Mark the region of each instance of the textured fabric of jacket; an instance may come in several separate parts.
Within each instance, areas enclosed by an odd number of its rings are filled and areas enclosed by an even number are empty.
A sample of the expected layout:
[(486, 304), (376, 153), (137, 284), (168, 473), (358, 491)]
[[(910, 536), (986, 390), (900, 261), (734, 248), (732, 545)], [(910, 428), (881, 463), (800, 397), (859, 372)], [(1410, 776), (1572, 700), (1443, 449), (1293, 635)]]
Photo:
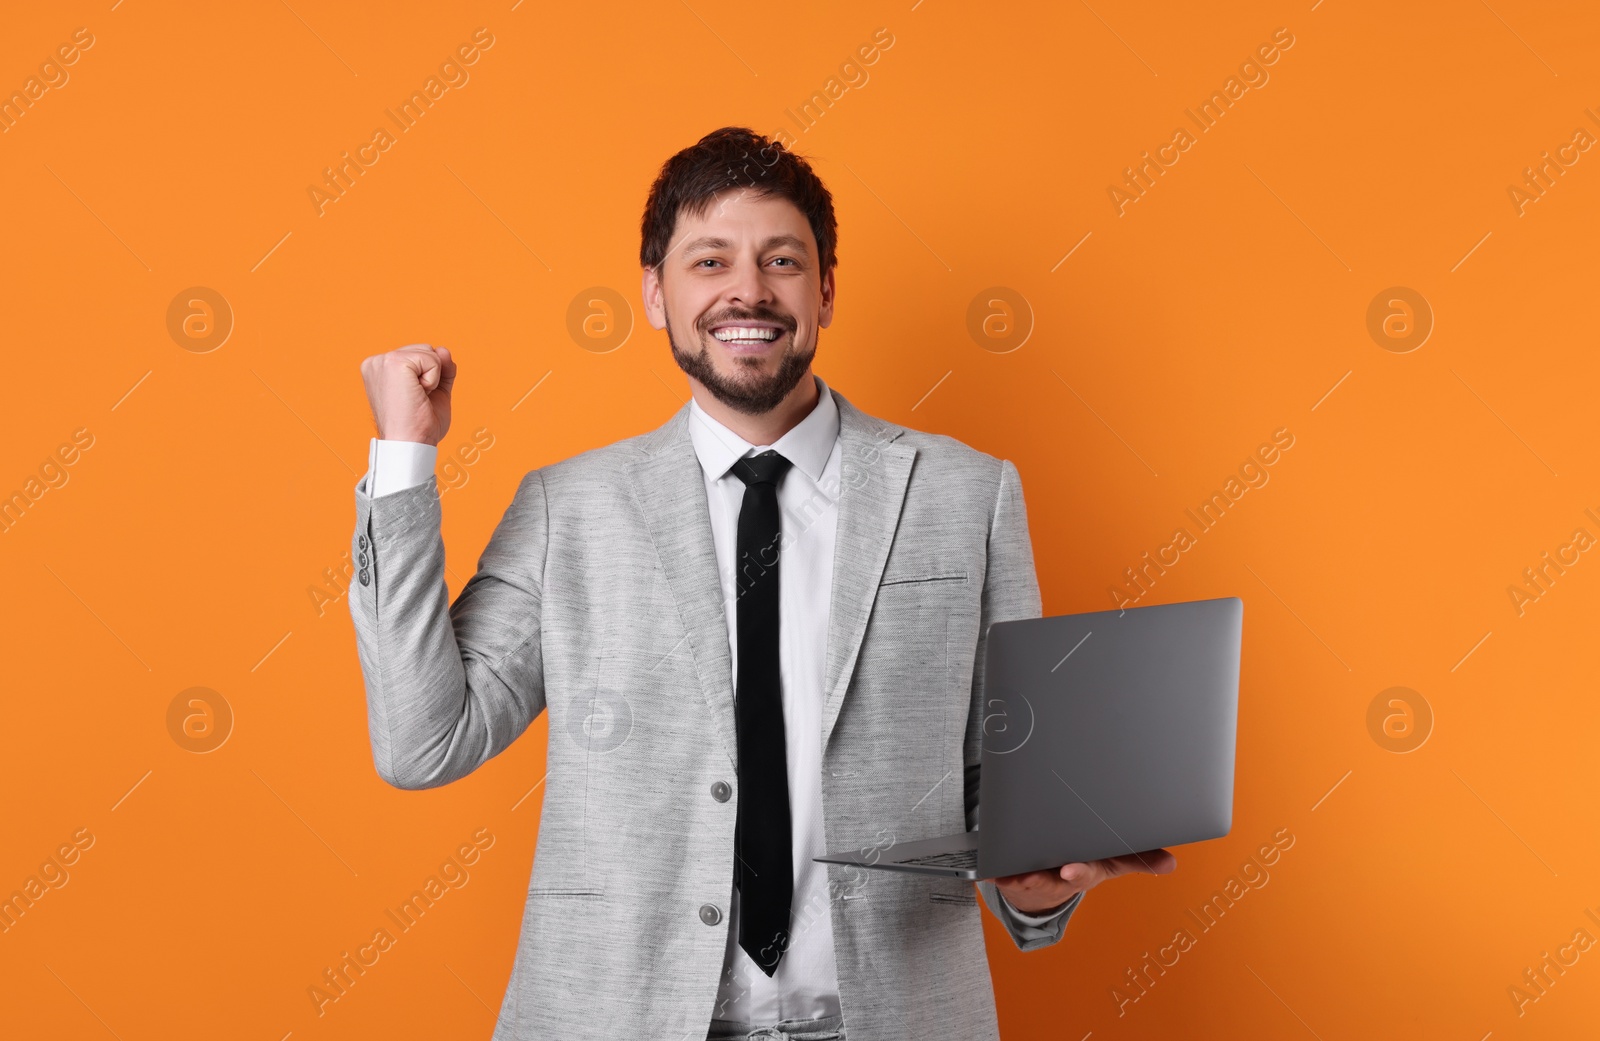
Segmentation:
[[(358, 483), (352, 557), (368, 555), (368, 581), (350, 588), (376, 770), (392, 786), (422, 790), (460, 779), (502, 751), (542, 712), (548, 713), (548, 774), (520, 940), (493, 1039), (704, 1038), (714, 1011), (726, 947), (737, 798), (735, 720), (728, 640), (702, 475), (688, 435), (688, 405), (655, 430), (528, 472), (454, 604), (447, 600), (437, 481), (371, 499)], [(824, 685), (822, 794), (827, 848), (878, 847), (975, 828), (984, 704), (982, 636), (992, 621), (1040, 616), (1041, 605), (1016, 467), (943, 436), (908, 430), (862, 413), (834, 390), (840, 412), (842, 464)], [(831, 865), (828, 907), (795, 908), (797, 929), (808, 915), (830, 915), (845, 1028), (853, 1041), (979, 1041), (999, 1036), (978, 903), (970, 881)], [(1058, 942), (1071, 911), (1039, 935), (1005, 917), (991, 882), (975, 887), (1020, 948)], [(735, 789), (721, 802), (711, 792), (719, 781)]]

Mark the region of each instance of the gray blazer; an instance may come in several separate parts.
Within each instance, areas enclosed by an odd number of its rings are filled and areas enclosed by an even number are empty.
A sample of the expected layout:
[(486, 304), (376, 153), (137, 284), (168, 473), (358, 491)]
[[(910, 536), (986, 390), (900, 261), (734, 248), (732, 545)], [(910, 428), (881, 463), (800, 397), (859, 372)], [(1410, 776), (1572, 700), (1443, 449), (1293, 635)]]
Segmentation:
[[(368, 578), (349, 597), (367, 695), (372, 750), (378, 775), (401, 789), (427, 789), (462, 778), (509, 746), (543, 710), (549, 714), (548, 772), (521, 938), (493, 1038), (704, 1038), (714, 1012), (728, 928), (736, 800), (715, 798), (736, 782), (734, 706), (729, 647), (702, 475), (689, 437), (687, 404), (662, 427), (527, 473), (456, 601), (448, 604), (437, 481), (372, 499), (358, 483), (352, 558), (368, 557)], [(862, 413), (835, 391), (841, 422), (842, 476), (826, 658), (822, 792), (829, 850), (930, 837), (977, 827), (984, 633), (992, 621), (1040, 616), (1041, 608), (1019, 477), (1014, 466), (947, 437), (909, 430)], [(999, 1037), (979, 908), (969, 881), (833, 865), (830, 869), (830, 915), (846, 1031), (860, 1041)], [(1015, 922), (1001, 909), (992, 881), (976, 888), (1022, 950), (1056, 943), (1071, 912), (1038, 931)], [(596, 929), (601, 919), (628, 927)]]

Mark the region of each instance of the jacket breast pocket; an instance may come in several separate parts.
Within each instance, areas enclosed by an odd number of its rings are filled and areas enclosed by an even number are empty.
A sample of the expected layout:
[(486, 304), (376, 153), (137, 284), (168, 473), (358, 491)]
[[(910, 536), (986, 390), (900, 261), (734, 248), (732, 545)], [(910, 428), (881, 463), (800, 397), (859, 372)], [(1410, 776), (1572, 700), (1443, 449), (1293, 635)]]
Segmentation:
[(957, 583), (964, 586), (969, 579), (965, 570), (935, 569), (925, 573), (920, 570), (903, 572), (896, 574), (886, 574), (880, 583), (880, 588), (895, 586), (904, 586), (939, 583)]
[(877, 591), (872, 620), (873, 652), (888, 655), (897, 670), (913, 670), (921, 682), (944, 686), (948, 679), (951, 633), (960, 633), (964, 618), (971, 613), (972, 589), (965, 569), (932, 567), (921, 561), (919, 567), (888, 570)]
[(535, 886), (529, 889), (528, 898), (580, 898), (598, 899), (603, 898), (605, 892), (603, 888), (592, 887)]

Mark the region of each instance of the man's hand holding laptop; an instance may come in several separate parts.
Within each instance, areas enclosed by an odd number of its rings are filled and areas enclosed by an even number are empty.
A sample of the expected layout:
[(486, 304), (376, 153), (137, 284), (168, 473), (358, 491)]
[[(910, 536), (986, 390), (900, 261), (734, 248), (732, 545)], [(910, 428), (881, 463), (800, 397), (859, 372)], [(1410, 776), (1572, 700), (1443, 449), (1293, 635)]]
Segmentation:
[(1056, 911), (1076, 895), (1087, 891), (1101, 882), (1129, 873), (1168, 874), (1176, 869), (1176, 857), (1165, 848), (1082, 863), (1071, 863), (1054, 870), (1039, 870), (995, 879), (997, 889), (1012, 907), (1026, 914), (1039, 915)]

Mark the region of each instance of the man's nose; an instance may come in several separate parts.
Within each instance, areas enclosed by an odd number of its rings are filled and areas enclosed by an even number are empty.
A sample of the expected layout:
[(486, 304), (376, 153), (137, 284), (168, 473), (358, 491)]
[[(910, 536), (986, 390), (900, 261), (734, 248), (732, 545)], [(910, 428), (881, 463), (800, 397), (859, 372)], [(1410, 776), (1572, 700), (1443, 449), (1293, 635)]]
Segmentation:
[(734, 279), (728, 290), (730, 303), (738, 303), (746, 307), (769, 306), (774, 302), (774, 296), (769, 279), (756, 263), (740, 264)]

